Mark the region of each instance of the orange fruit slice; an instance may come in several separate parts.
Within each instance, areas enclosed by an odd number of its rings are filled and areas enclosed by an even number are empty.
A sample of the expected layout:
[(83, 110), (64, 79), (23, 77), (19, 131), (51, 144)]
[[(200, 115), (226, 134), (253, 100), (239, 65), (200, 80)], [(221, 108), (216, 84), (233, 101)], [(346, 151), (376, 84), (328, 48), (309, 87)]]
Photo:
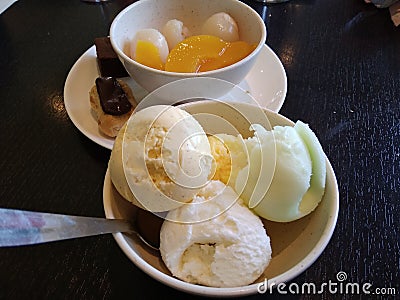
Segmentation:
[(199, 35), (190, 37), (177, 44), (169, 53), (165, 66), (166, 71), (185, 73), (188, 72), (203, 72), (222, 68), (230, 65), (242, 59), (251, 53), (256, 47), (243, 41), (238, 41), (230, 43), (223, 40), (215, 36), (207, 35)]
[(147, 66), (150, 67), (157, 69), (162, 70), (164, 69), (164, 65), (161, 59), (161, 57), (158, 48), (150, 42), (148, 41), (143, 40), (139, 40), (137, 43), (136, 47), (135, 58), (134, 58), (137, 62)]
[(165, 71), (178, 72), (198, 72), (201, 65), (210, 60), (218, 58), (225, 50), (227, 43), (217, 37), (208, 35), (199, 35), (190, 37), (177, 44), (169, 53), (165, 66)]
[(199, 72), (203, 72), (217, 69), (225, 67), (233, 64), (239, 61), (244, 58), (248, 55), (255, 49), (256, 45), (251, 45), (243, 41), (236, 41), (228, 44), (224, 52), (217, 58), (207, 61), (200, 66)]

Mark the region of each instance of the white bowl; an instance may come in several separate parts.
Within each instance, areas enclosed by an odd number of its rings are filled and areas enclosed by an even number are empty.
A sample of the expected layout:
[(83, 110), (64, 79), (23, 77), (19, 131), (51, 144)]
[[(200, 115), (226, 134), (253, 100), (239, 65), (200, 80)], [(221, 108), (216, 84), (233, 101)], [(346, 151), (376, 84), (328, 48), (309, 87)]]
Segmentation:
[[(247, 5), (237, 0), (226, 0), (222, 1), (206, 0), (189, 1), (185, 0), (141, 0), (132, 4), (123, 10), (115, 17), (110, 29), (110, 40), (114, 49), (130, 76), (149, 92), (155, 89), (175, 80), (199, 76), (216, 78), (225, 80), (235, 84), (240, 83), (251, 69), (265, 42), (267, 33), (264, 22), (257, 12)], [(138, 63), (129, 57), (126, 50), (127, 45), (139, 29), (154, 28), (160, 30), (169, 19), (180, 19), (193, 35), (200, 33), (201, 26), (207, 18), (218, 12), (225, 12), (231, 15), (237, 22), (240, 33), (240, 39), (257, 46), (253, 52), (235, 64), (216, 70), (198, 73), (180, 73), (157, 70)], [(222, 91), (226, 93), (230, 91)]]
[[(163, 263), (158, 253), (149, 249), (137, 238), (120, 233), (114, 234), (115, 239), (124, 252), (136, 266), (155, 279), (178, 290), (197, 295), (217, 297), (233, 297), (257, 294), (259, 289), (263, 290), (266, 278), (269, 284), (277, 284), (289, 281), (300, 274), (313, 264), (326, 247), (333, 233), (337, 221), (339, 206), (339, 194), (335, 174), (329, 161), (327, 158), (327, 177), (325, 194), (321, 202), (315, 211), (299, 220), (287, 223), (279, 223), (262, 220), (271, 239), (272, 253), (272, 260), (262, 275), (255, 283), (246, 286), (231, 288), (223, 288), (207, 287), (184, 282), (172, 276)], [(248, 123), (260, 123), (266, 127), (278, 125), (285, 125), (294, 126), (293, 122), (283, 116), (268, 110), (258, 108), (257, 106), (244, 103), (224, 103), (212, 101), (199, 101), (182, 105), (181, 107), (195, 116), (204, 128), (207, 133), (235, 133), (226, 131), (231, 127), (220, 128), (227, 120), (245, 136), (249, 136)], [(121, 197), (112, 185), (108, 171), (105, 178), (103, 192), (105, 213), (108, 218), (134, 218), (137, 208)], [(225, 119), (215, 118), (216, 115)]]

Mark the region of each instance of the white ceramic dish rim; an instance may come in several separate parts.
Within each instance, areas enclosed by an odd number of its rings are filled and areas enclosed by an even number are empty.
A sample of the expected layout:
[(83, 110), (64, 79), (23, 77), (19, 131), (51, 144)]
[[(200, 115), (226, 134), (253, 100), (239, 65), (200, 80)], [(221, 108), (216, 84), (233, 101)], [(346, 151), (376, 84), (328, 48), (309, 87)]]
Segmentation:
[[(113, 38), (117, 22), (129, 11), (139, 5), (145, 1), (153, 1), (151, 0), (141, 0), (130, 5), (121, 11), (114, 19), (111, 25), (109, 33), (112, 46), (115, 52), (121, 57), (133, 64), (146, 70), (154, 72), (156, 74), (164, 75), (168, 75), (177, 78), (197, 77), (206, 76), (212, 77), (216, 74), (227, 71), (238, 66), (238, 65), (243, 64), (254, 57), (258, 53), (262, 50), (262, 48), (265, 43), (267, 37), (267, 33), (265, 25), (260, 26), (261, 30), (261, 38), (255, 49), (251, 53), (241, 60), (231, 65), (218, 69), (210, 71), (205, 72), (193, 73), (186, 73), (172, 72), (155, 69), (144, 65), (137, 62), (124, 53), (122, 49), (117, 45)], [(265, 23), (255, 10), (253, 14), (255, 18), (257, 18), (261, 25)], [(243, 2), (237, 1), (245, 10), (250, 8), (253, 12), (253, 9)]]
[[(246, 286), (230, 288), (217, 288), (197, 285), (185, 282), (163, 273), (149, 264), (132, 250), (122, 233), (112, 234), (119, 246), (132, 262), (143, 271), (150, 276), (166, 285), (190, 294), (213, 297), (231, 297), (246, 296), (258, 293), (258, 285), (261, 283), (256, 283)], [(312, 265), (325, 249), (331, 238), (335, 229), (337, 221), (339, 209), (339, 192), (336, 177), (333, 169), (327, 157), (326, 159), (327, 165), (327, 172), (333, 179), (331, 183), (335, 192), (336, 198), (332, 203), (330, 209), (332, 217), (328, 220), (320, 239), (308, 255), (295, 266), (289, 270), (273, 278), (268, 278), (268, 281), (275, 283), (275, 286), (282, 282), (286, 283), (299, 275)], [(111, 181), (109, 175), (109, 171), (107, 170), (104, 181), (103, 197), (105, 214), (107, 218), (115, 218), (110, 205), (107, 193), (111, 188)], [(267, 109), (264, 109), (271, 114), (279, 115), (279, 117), (285, 119), (288, 123), (295, 124), (285, 117)]]
[[(265, 44), (263, 49), (252, 68), (245, 78), (238, 86), (247, 89), (242, 85), (247, 85), (251, 90), (251, 94), (258, 102), (263, 107), (278, 112), (284, 103), (287, 91), (287, 78), (285, 70), (279, 58), (273, 50)], [(102, 135), (98, 132), (97, 125), (94, 119), (89, 122), (95, 123), (96, 130), (94, 131), (82, 122), (80, 117), (75, 114), (75, 102), (87, 101), (83, 105), (88, 108), (86, 113), (89, 119), (94, 117), (90, 114), (89, 93), (90, 88), (94, 82), (95, 76), (90, 86), (85, 87), (84, 95), (78, 97), (75, 95), (79, 89), (84, 89), (80, 86), (76, 88), (74, 81), (77, 74), (83, 74), (92, 73), (98, 71), (82, 69), (84, 67), (96, 68), (95, 53), (95, 46), (93, 45), (88, 49), (79, 57), (71, 68), (67, 76), (64, 86), (64, 102), (67, 113), (76, 128), (88, 138), (99, 145), (111, 150), (115, 139)], [(272, 68), (278, 70), (274, 78), (279, 81), (279, 85), (273, 98), (268, 100), (268, 103), (264, 103), (262, 99), (269, 98), (264, 94), (269, 94), (270, 85), (262, 85), (260, 81), (254, 79), (259, 77), (261, 73), (267, 76), (273, 76), (269, 72), (268, 64), (272, 64)], [(140, 100), (148, 94), (131, 78), (127, 77), (127, 82), (131, 87), (135, 95)], [(80, 78), (79, 83), (81, 85), (89, 78)], [(269, 58), (268, 62), (259, 60), (264, 57)], [(265, 86), (266, 90), (259, 89)]]

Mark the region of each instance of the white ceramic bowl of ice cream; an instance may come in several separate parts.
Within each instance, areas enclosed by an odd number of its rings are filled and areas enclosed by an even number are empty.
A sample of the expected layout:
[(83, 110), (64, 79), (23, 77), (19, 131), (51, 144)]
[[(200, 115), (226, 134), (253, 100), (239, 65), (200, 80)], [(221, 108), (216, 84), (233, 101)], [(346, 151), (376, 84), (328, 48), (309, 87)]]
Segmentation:
[[(272, 259), (262, 275), (253, 283), (245, 286), (220, 288), (203, 286), (185, 282), (172, 276), (170, 272), (160, 258), (159, 254), (145, 245), (136, 237), (120, 233), (114, 235), (117, 242), (124, 252), (136, 266), (155, 279), (178, 290), (197, 295), (219, 297), (233, 297), (249, 295), (264, 291), (266, 278), (269, 284), (277, 284), (290, 281), (311, 266), (324, 250), (332, 236), (336, 223), (339, 209), (338, 188), (334, 172), (327, 158), (326, 160), (326, 184), (324, 196), (315, 210), (304, 217), (292, 222), (282, 223), (263, 220), (264, 225), (271, 240), (272, 252)], [(198, 121), (207, 133), (212, 134), (224, 132), (234, 134), (238, 131), (245, 137), (250, 135), (248, 123), (264, 123), (266, 127), (279, 125), (286, 126), (294, 126), (293, 122), (283, 116), (256, 106), (242, 103), (232, 103), (228, 105), (223, 103), (210, 101), (198, 101), (180, 106), (191, 114), (199, 116)], [(135, 218), (138, 209), (119, 195), (113, 185), (108, 172), (104, 184), (104, 205), (107, 218)], [(217, 120), (228, 120), (231, 125), (225, 126)], [(209, 118), (207, 116), (219, 116)], [(240, 112), (239, 117), (236, 112)]]
[[(263, 21), (256, 11), (244, 3), (237, 0), (227, 0), (223, 1), (205, 0), (188, 1), (184, 0), (142, 0), (134, 3), (126, 8), (117, 15), (110, 28), (110, 39), (114, 49), (127, 71), (141, 86), (150, 91), (176, 80), (200, 76), (222, 79), (237, 84), (243, 80), (254, 64), (266, 40), (266, 28)], [(173, 19), (178, 19), (187, 27), (192, 35), (202, 34), (202, 26), (207, 19), (214, 14), (220, 12), (228, 13), (236, 21), (239, 31), (240, 40), (256, 45), (255, 50), (238, 62), (220, 69), (198, 73), (183, 73), (163, 71), (148, 67), (135, 61), (129, 57), (129, 45), (138, 30), (151, 28), (161, 31), (166, 22)], [(221, 90), (221, 95), (229, 91)]]

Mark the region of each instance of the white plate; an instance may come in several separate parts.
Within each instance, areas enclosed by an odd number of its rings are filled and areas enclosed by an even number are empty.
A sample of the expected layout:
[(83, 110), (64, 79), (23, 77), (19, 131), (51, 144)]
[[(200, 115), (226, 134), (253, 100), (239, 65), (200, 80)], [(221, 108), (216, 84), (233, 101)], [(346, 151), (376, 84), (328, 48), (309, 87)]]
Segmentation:
[[(77, 60), (71, 69), (67, 77), (64, 88), (64, 101), (66, 110), (70, 118), (76, 127), (91, 140), (104, 147), (110, 149), (113, 147), (114, 139), (104, 135), (99, 131), (97, 123), (91, 112), (89, 100), (89, 92), (99, 74), (97, 66), (95, 46), (92, 46)], [(278, 112), (283, 104), (287, 90), (287, 82), (286, 73), (281, 62), (275, 53), (265, 44), (254, 66), (247, 76), (239, 85), (239, 87), (249, 92), (258, 103), (258, 104), (275, 112)], [(143, 99), (148, 93), (135, 82), (132, 78), (127, 77), (123, 79), (130, 86), (137, 101)]]

